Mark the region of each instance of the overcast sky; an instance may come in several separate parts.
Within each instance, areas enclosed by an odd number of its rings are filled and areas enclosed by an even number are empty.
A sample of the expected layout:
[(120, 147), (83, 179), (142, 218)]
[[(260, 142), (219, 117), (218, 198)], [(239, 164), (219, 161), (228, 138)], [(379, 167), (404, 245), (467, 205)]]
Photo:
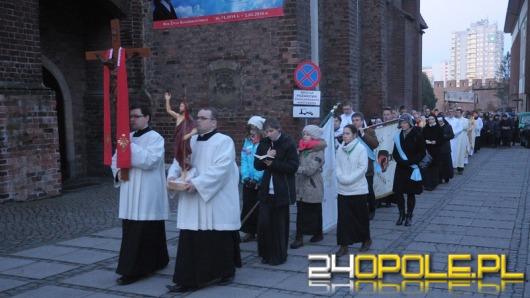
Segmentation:
[[(423, 49), (422, 66), (432, 66), (433, 63), (441, 62), (445, 60), (449, 61), (451, 52), (451, 32), (458, 31), (464, 31), (469, 28), (471, 23), (474, 23), (482, 19), (489, 19), (490, 24), (497, 23), (499, 31), (504, 31), (504, 26), (508, 0), (421, 0), (421, 13), (428, 26), (423, 37)], [(504, 53), (510, 50), (511, 42), (511, 35), (505, 33), (504, 38)]]

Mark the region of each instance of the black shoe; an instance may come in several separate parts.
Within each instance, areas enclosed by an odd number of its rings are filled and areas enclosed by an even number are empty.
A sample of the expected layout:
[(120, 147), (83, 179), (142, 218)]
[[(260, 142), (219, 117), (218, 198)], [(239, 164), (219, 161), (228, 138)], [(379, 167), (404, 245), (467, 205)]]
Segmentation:
[(128, 285), (134, 283), (139, 280), (142, 279), (143, 276), (139, 275), (137, 276), (123, 276), (117, 279), (116, 282), (119, 285)]
[(446, 184), (449, 183), (449, 179), (445, 179), (445, 182)]
[(412, 215), (407, 215), (405, 219), (405, 221), (404, 225), (407, 226), (411, 226), (412, 222)]
[(336, 257), (341, 257), (345, 255), (349, 254), (348, 249), (348, 247), (346, 246), (341, 246), (340, 248), (335, 254)]
[(166, 285), (166, 287), (169, 291), (170, 292), (184, 293), (185, 292), (195, 291), (198, 288), (194, 286), (188, 286), (170, 285)]
[(233, 282), (235, 275), (234, 273), (234, 275), (226, 276), (227, 277), (222, 277), (218, 283), (217, 284), (221, 286), (225, 286), (231, 284)]
[(296, 239), (298, 240), (296, 240), (292, 243), (290, 244), (290, 248), (293, 249), (297, 249), (303, 246), (304, 245), (302, 240)]
[(312, 243), (314, 243), (319, 242), (323, 240), (323, 235), (321, 234), (317, 235), (315, 235), (311, 237), (309, 241)]
[(368, 217), (370, 221), (371, 220), (375, 217), (375, 212), (370, 212)]
[(360, 247), (359, 252), (365, 252), (369, 250), (371, 246), (372, 242), (372, 240), (370, 237), (368, 240), (363, 242), (361, 248)]
[(433, 188), (427, 187), (425, 187), (425, 190), (429, 191), (433, 191)]
[(399, 215), (399, 217), (397, 221), (396, 220), (396, 225), (402, 225), (405, 218), (405, 214), (404, 211), (400, 210)]

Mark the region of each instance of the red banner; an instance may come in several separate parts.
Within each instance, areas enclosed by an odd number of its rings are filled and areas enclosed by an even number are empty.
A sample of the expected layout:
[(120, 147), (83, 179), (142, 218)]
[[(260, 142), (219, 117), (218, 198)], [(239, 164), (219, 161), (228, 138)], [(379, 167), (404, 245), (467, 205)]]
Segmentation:
[(210, 15), (196, 17), (177, 19), (173, 19), (152, 22), (155, 30), (172, 28), (193, 26), (210, 24), (231, 22), (273, 17), (283, 16), (283, 7), (277, 7), (279, 8), (274, 8), (258, 10), (238, 12), (222, 14)]
[(116, 106), (117, 122), (116, 136), (117, 144), (117, 168), (130, 168), (131, 164), (130, 138), (129, 107), (128, 88), (126, 66), (126, 58), (125, 49), (120, 47), (119, 49), (117, 65), (117, 102)]

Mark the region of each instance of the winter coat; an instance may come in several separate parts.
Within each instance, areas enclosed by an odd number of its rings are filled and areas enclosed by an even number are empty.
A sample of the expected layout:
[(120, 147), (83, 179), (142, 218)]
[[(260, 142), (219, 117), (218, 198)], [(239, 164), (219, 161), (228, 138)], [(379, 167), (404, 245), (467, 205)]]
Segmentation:
[(337, 192), (341, 195), (348, 196), (368, 194), (368, 185), (366, 177), (366, 173), (368, 166), (368, 157), (366, 149), (363, 145), (358, 142), (360, 141), (356, 138), (348, 144), (342, 143), (337, 150), (336, 155), (335, 168), (335, 172), (337, 180)]
[(394, 176), (393, 187), (393, 193), (410, 194), (421, 194), (423, 190), (422, 181), (415, 181), (410, 179), (413, 171), (412, 164), (417, 164), (425, 157), (425, 141), (422, 135), (418, 129), (413, 127), (404, 139), (403, 135), (403, 131), (398, 131), (402, 150), (407, 157), (407, 160), (402, 159), (397, 149), (396, 144), (394, 144), (392, 155), (397, 164)]
[(248, 138), (245, 138), (241, 153), (241, 169), (240, 167), (241, 175), (241, 183), (244, 183), (245, 178), (249, 178), (256, 181), (257, 185), (260, 185), (261, 180), (263, 175), (263, 171), (259, 171), (254, 168), (254, 159), (255, 159), (254, 155), (260, 142), (254, 142)]
[(276, 197), (275, 206), (281, 206), (295, 203), (296, 197), (295, 178), (295, 174), (299, 166), (299, 162), (297, 153), (297, 149), (291, 138), (282, 132), (278, 140), (274, 141), (267, 137), (261, 140), (256, 152), (257, 155), (266, 155), (268, 150), (272, 148), (276, 150), (276, 155), (271, 165), (267, 166), (263, 161), (255, 158), (254, 163), (255, 170), (264, 170), (259, 195), (259, 199), (264, 203), (269, 194), (270, 184), (272, 178), (274, 189), (274, 193)]
[(307, 203), (322, 203), (324, 191), (323, 184), (323, 179), (322, 174), (324, 161), (324, 150), (326, 146), (326, 142), (322, 140), (311, 149), (300, 152), (299, 155), (300, 164), (296, 173), (296, 197), (297, 201), (301, 201)]

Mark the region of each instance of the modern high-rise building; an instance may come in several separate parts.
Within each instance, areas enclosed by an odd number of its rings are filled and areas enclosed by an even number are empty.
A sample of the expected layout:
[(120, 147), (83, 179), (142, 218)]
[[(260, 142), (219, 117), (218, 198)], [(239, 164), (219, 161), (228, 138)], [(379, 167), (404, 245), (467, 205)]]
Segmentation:
[(497, 29), (497, 23), (489, 24), (488, 19), (484, 19), (472, 24), (466, 31), (452, 32), (451, 53), (450, 73), (449, 77), (457, 81), (466, 79), (470, 81), (476, 79), (495, 78), (502, 59), (504, 40), (503, 32)]

